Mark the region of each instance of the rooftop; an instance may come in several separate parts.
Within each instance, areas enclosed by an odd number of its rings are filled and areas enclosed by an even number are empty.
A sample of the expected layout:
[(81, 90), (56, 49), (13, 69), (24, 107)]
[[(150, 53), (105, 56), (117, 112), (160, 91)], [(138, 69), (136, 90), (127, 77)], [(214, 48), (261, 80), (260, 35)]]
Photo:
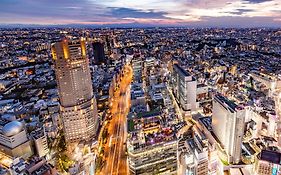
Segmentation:
[(230, 108), (232, 112), (234, 112), (238, 106), (237, 104), (236, 104), (232, 101), (231, 101), (225, 97), (219, 94), (216, 94), (215, 97), (219, 103), (220, 102), (223, 106), (226, 106)]
[(140, 118), (147, 118), (155, 116), (157, 116), (161, 115), (161, 112), (159, 108), (155, 109), (151, 111), (148, 111), (140, 113), (137, 114), (137, 117)]
[(5, 121), (1, 120), (0, 122), (2, 134), (3, 134), (8, 137), (14, 136), (15, 135), (22, 131), (23, 127), (23, 124), (20, 122), (16, 120), (14, 121)]
[(281, 165), (281, 153), (279, 152), (266, 150), (262, 150), (260, 154), (260, 160), (268, 161), (268, 162)]
[(191, 76), (189, 73), (177, 64), (175, 64), (173, 65), (174, 69), (177, 69), (175, 70), (184, 76)]

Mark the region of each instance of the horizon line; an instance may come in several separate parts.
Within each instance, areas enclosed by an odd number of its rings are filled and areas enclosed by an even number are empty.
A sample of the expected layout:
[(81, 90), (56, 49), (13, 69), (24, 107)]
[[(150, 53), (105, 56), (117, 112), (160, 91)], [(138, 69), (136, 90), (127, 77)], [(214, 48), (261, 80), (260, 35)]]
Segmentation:
[(244, 26), (228, 25), (224, 26), (212, 25), (176, 25), (148, 24), (137, 23), (117, 24), (81, 24), (77, 23), (61, 24), (36, 24), (29, 23), (31, 24), (19, 23), (0, 23), (0, 28), (34, 28), (39, 27), (37, 28), (45, 27), (60, 28), (60, 27), (81, 28), (85, 27), (88, 28), (238, 28), (236, 29), (258, 28), (273, 29), (277, 29), (281, 28), (281, 24), (280, 26), (262, 26), (264, 25), (258, 26)]

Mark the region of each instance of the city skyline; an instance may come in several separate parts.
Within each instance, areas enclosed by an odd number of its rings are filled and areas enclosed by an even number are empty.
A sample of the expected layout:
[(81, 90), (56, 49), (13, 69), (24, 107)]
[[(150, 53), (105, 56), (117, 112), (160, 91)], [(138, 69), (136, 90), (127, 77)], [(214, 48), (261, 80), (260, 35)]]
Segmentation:
[(198, 28), (194, 29), (166, 27), (160, 28), (135, 28), (103, 29), (63, 27), (40, 28), (0, 28), (0, 174), (16, 175), (20, 174), (55, 175), (61, 174), (78, 175), (86, 174), (93, 175), (144, 175), (160, 174), (183, 175), (189, 174), (204, 175), (246, 175), (277, 175), (281, 174), (281, 55), (280, 29), (246, 28)]
[(47, 175), (154, 175), (158, 174), (181, 175), (281, 175), (281, 4), (281, 0), (103, 0), (0, 0), (0, 175), (18, 175), (22, 174)]
[(145, 1), (116, 0), (94, 1), (96, 0), (68, 1), (64, 0), (55, 3), (50, 0), (46, 0), (38, 2), (31, 0), (24, 1), (18, 0), (10, 1), (4, 0), (0, 2), (0, 26), (29, 25), (66, 25), (102, 27), (162, 27), (166, 26), (183, 27), (269, 27), (281, 27), (281, 13), (279, 9), (281, 2), (280, 0), (237, 0), (233, 1), (225, 0), (212, 1), (208, 0), (197, 0), (187, 1), (181, 0), (174, 2), (170, 0), (143, 0)]

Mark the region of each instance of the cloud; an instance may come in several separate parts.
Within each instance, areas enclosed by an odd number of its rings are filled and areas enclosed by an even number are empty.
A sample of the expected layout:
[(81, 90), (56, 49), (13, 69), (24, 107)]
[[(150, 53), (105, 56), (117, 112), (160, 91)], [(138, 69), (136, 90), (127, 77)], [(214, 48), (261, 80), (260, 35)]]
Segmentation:
[[(44, 0), (37, 1), (31, 0), (27, 0), (23, 1), (19, 0), (7, 1), (9, 0), (0, 1), (0, 18), (1, 22), (1, 18), (7, 19), (8, 18), (13, 19), (16, 21), (27, 18), (34, 19), (41, 19), (42, 21), (47, 19), (51, 22), (52, 20), (56, 22), (57, 21), (61, 22), (66, 21), (66, 22), (73, 21), (82, 21), (90, 19), (100, 19), (102, 15), (106, 12), (106, 8), (101, 5), (91, 2), (87, 0), (81, 0), (77, 1), (73, 0), (58, 0), (60, 1)], [(5, 14), (5, 16), (1, 15), (1, 14)]]
[(238, 27), (242, 28), (249, 27), (280, 27), (280, 25), (281, 23), (275, 22), (277, 21), (273, 19), (275, 18), (267, 17), (250, 17), (235, 16), (231, 16), (227, 17), (215, 17), (217, 18), (211, 17), (203, 17), (201, 22), (194, 23), (195, 26), (208, 27), (208, 26), (215, 27)]
[(255, 11), (252, 9), (236, 9), (236, 11), (234, 12), (230, 12), (230, 13), (235, 15), (239, 15), (246, 14), (244, 13)]
[(167, 14), (167, 12), (155, 12), (152, 10), (148, 11), (144, 11), (135, 9), (127, 8), (120, 8), (110, 7), (110, 15), (115, 16), (113, 17), (128, 18), (156, 18), (163, 19), (167, 17), (163, 16)]
[(184, 3), (184, 6), (191, 8), (206, 9), (221, 8), (235, 1), (236, 0), (230, 1), (232, 0), (186, 0), (188, 1), (184, 0), (180, 0), (183, 5)]
[(262, 3), (271, 1), (273, 0), (245, 0), (246, 2), (253, 3)]
[(95, 24), (99, 25), (104, 24), (123, 24), (138, 23), (164, 25), (181, 25), (199, 24), (201, 25), (206, 24), (211, 25), (210, 21), (215, 23), (222, 22), (222, 23), (240, 26), (239, 20), (242, 22), (252, 19), (259, 21), (261, 25), (273, 23), (266, 22), (265, 19), (275, 22), (274, 26), (278, 25), (281, 26), (280, 22), (281, 16), (280, 10), (281, 2), (280, 0), (196, 0), (143, 0), (139, 1), (133, 0), (73, 0), (38, 0), (0, 0), (0, 23), (12, 23), (57, 24)]

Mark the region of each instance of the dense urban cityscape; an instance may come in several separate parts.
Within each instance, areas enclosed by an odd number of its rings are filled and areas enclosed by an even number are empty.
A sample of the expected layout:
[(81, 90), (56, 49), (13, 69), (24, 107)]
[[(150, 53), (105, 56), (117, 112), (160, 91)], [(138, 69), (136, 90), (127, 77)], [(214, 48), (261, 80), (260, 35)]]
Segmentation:
[(0, 175), (281, 175), (281, 0), (144, 0), (140, 1), (130, 0), (39, 0), (0, 0)]
[(0, 156), (1, 174), (32, 174), (36, 175), (57, 174), (184, 174), (192, 175), (222, 174), (277, 175), (281, 174), (281, 37), (281, 30), (260, 28), (242, 29), (230, 28), (226, 29), (212, 28), (194, 29), (178, 28), (112, 29), (47, 28), (29, 29), (15, 28), (13, 29), (1, 29), (0, 36), (1, 51), (0, 102), (1, 121), (0, 134)]

